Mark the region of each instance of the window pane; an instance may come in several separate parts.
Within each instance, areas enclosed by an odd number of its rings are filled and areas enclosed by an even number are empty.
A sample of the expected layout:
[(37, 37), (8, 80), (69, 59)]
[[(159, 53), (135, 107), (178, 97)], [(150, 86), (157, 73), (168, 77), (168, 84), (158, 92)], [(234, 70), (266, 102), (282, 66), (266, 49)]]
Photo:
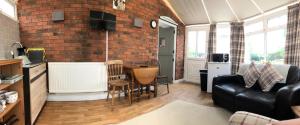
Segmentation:
[(268, 28), (276, 27), (279, 26), (283, 26), (287, 24), (287, 15), (283, 15), (281, 16), (269, 19), (268, 22)]
[(206, 31), (198, 31), (197, 42), (197, 53), (198, 51), (197, 56), (200, 58), (205, 58), (206, 56)]
[(188, 46), (187, 51), (188, 49), (188, 55), (186, 55), (190, 58), (193, 58), (197, 57), (196, 47), (197, 33), (196, 31), (189, 31), (188, 34)]
[(245, 33), (249, 33), (257, 31), (259, 31), (263, 30), (263, 22), (261, 21), (253, 24), (247, 25), (245, 27)]
[(229, 55), (230, 51), (230, 25), (225, 25), (227, 26), (223, 26), (219, 28), (217, 25), (216, 41), (217, 43), (216, 48), (216, 52), (219, 53), (228, 53)]
[(258, 33), (260, 34), (255, 34), (246, 36), (245, 39), (245, 62), (248, 63), (252, 62), (253, 61), (259, 63), (263, 62), (264, 60), (265, 55), (264, 40), (264, 34), (262, 33)]
[(0, 0), (0, 10), (4, 13), (12, 17), (15, 17), (15, 7), (7, 1), (5, 0)]
[(267, 33), (267, 51), (268, 57), (267, 55), (267, 60), (273, 63), (283, 64), (284, 62), (284, 54), (285, 42), (286, 34), (284, 29), (282, 29), (273, 31)]
[(188, 58), (206, 58), (206, 31), (189, 31), (188, 34), (188, 46), (187, 50), (188, 54), (187, 53)]

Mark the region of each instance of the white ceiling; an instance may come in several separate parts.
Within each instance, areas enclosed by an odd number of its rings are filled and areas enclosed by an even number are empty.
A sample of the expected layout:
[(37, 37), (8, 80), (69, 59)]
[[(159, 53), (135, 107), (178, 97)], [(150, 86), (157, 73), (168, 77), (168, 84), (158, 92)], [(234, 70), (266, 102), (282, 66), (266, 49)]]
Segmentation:
[[(269, 11), (276, 8), (290, 4), (297, 1), (298, 0), (167, 0), (173, 9), (174, 9), (177, 14), (186, 25), (197, 24), (206, 24), (210, 23), (223, 22), (243, 20)], [(207, 14), (206, 12), (207, 9)]]

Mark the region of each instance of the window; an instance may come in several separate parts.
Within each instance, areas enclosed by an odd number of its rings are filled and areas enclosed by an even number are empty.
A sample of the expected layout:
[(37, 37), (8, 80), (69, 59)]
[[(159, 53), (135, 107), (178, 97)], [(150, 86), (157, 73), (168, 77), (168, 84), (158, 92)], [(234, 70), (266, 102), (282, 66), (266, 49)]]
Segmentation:
[(264, 39), (264, 35), (263, 33), (260, 33), (256, 34), (250, 35), (245, 38), (245, 59), (247, 63), (250, 63), (252, 61), (259, 62), (264, 61), (265, 53)]
[(188, 46), (187, 51), (188, 49), (187, 57), (190, 58), (206, 58), (206, 46), (207, 36), (207, 32), (205, 31), (199, 30), (201, 31), (188, 31)]
[(217, 24), (216, 35), (216, 52), (219, 53), (228, 53), (229, 55), (230, 51), (230, 25), (228, 24)]
[(246, 33), (251, 33), (259, 31), (262, 31), (263, 29), (263, 23), (261, 20), (260, 22), (254, 23), (246, 26), (245, 29), (245, 33), (248, 34)]
[(16, 18), (16, 14), (15, 9), (16, 11), (15, 7), (16, 8), (15, 4), (12, 3), (8, 0), (0, 0), (0, 12), (1, 12), (6, 15), (13, 18)]
[(206, 50), (207, 42), (206, 44), (208, 37), (208, 27), (204, 26), (202, 27), (188, 27), (187, 30), (187, 54), (187, 58), (200, 58), (204, 59), (206, 58), (206, 54), (207, 48)]
[(266, 61), (277, 64), (283, 64), (284, 62), (284, 53), (286, 33), (287, 17), (287, 13), (282, 13), (284, 14), (278, 14), (274, 16), (270, 17), (266, 17), (264, 18), (251, 23), (246, 23), (245, 26), (245, 63), (249, 63), (253, 61), (259, 63)]

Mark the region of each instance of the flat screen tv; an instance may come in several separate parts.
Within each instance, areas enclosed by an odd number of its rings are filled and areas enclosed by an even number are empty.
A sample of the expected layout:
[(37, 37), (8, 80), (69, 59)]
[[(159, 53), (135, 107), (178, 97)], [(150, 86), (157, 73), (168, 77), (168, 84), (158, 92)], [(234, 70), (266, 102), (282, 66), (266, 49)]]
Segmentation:
[(116, 30), (116, 16), (112, 14), (104, 12), (96, 11), (90, 11), (90, 25), (91, 29), (97, 30), (101, 30), (114, 31)]

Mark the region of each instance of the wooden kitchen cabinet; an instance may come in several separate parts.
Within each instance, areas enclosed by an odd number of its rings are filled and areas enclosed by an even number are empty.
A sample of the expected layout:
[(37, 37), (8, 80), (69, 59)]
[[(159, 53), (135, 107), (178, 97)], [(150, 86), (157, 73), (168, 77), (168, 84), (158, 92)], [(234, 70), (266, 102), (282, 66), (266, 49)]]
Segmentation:
[(47, 87), (47, 71), (46, 64), (44, 63), (40, 63), (42, 64), (31, 65), (27, 67), (23, 68), (24, 78), (24, 95), (25, 115), (25, 125), (33, 125), (37, 119), (39, 114), (42, 110), (44, 105), (45, 105), (47, 98), (47, 92), (48, 94)]
[[(23, 93), (23, 79), (19, 80), (14, 83), (1, 83), (0, 86), (0, 90), (15, 91), (18, 93), (18, 99), (15, 103), (7, 104), (6, 103), (6, 107), (3, 112), (0, 112), (0, 125), (5, 124), (8, 122), (11, 117), (15, 116), (17, 119), (17, 121), (12, 124), (15, 125), (24, 125), (24, 105), (23, 100), (24, 102)], [(20, 60), (0, 60), (0, 74), (6, 76), (22, 75), (22, 61)]]

